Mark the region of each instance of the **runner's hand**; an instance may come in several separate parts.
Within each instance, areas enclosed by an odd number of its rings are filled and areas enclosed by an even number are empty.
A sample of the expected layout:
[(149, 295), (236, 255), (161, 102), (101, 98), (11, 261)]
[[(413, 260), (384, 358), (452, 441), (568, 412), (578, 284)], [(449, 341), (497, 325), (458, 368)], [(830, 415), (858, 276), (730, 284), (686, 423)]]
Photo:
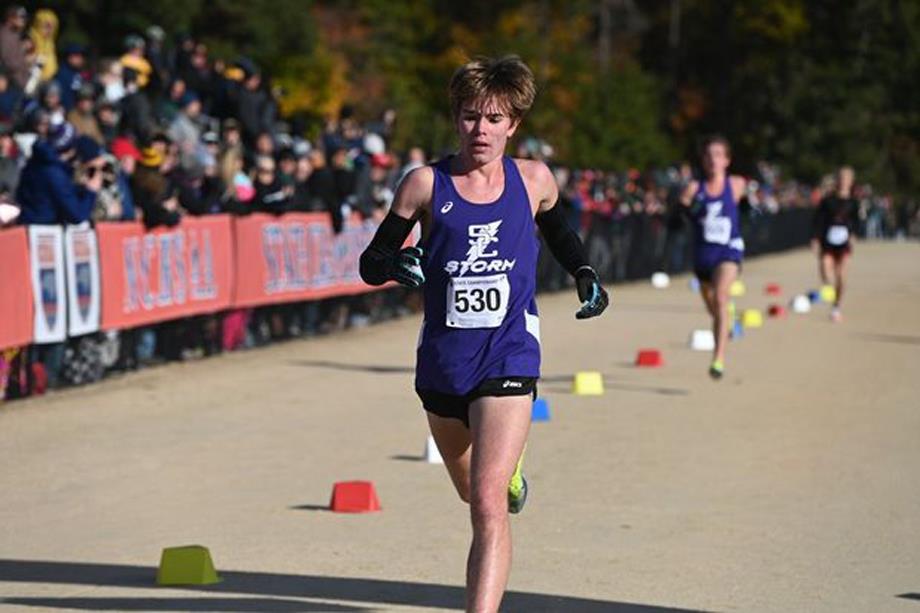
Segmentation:
[(421, 261), (424, 255), (424, 250), (420, 247), (415, 246), (402, 249), (394, 258), (390, 276), (394, 280), (403, 285), (414, 288), (420, 287), (425, 281), (425, 277), (421, 267)]
[(576, 314), (576, 319), (585, 319), (599, 316), (607, 307), (609, 303), (609, 298), (607, 293), (601, 285), (597, 274), (592, 268), (586, 267), (576, 273), (576, 285), (579, 299), (582, 303), (581, 307)]

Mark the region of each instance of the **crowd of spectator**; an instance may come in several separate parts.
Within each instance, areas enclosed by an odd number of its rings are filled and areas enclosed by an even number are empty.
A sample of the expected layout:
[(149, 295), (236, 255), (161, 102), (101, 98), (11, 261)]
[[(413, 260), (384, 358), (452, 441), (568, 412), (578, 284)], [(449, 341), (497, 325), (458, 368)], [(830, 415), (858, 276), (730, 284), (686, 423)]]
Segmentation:
[[(416, 147), (399, 156), (389, 145), (398, 115), (391, 109), (374, 121), (363, 125), (348, 106), (312, 142), (303, 137), (303, 128), (281, 120), (276, 92), (258, 64), (243, 56), (229, 61), (212, 57), (206, 44), (190, 35), (168, 37), (159, 25), (125, 36), (121, 52), (105, 58), (94, 48), (57, 39), (58, 17), (46, 8), (30, 16), (21, 5), (6, 8), (0, 33), (0, 225), (138, 221), (149, 228), (175, 225), (186, 215), (310, 212), (326, 212), (336, 233), (353, 211), (368, 219), (382, 219), (401, 177), (429, 160), (427, 153)], [(59, 346), (40, 346), (0, 356), (0, 389), (7, 377), (20, 395), (35, 387), (32, 366), (40, 364), (49, 385), (99, 379), (107, 369), (125, 369), (164, 359), (178, 359), (264, 343), (274, 339), (328, 331), (365, 323), (417, 307), (415, 294), (387, 292), (361, 298), (337, 299), (195, 318), (144, 328), (75, 339)], [(649, 171), (574, 170), (554, 164), (563, 205), (587, 242), (590, 257), (608, 280), (621, 281), (651, 268), (676, 272), (686, 270), (689, 235), (675, 198), (693, 175), (688, 163)], [(752, 211), (767, 214), (786, 208), (814, 205), (820, 190), (782, 179), (775, 167), (762, 163), (746, 199)], [(865, 233), (875, 237), (889, 231), (890, 202), (863, 190)], [(551, 147), (535, 139), (524, 139), (517, 155), (552, 160)], [(552, 290), (567, 281), (549, 265), (541, 285)]]

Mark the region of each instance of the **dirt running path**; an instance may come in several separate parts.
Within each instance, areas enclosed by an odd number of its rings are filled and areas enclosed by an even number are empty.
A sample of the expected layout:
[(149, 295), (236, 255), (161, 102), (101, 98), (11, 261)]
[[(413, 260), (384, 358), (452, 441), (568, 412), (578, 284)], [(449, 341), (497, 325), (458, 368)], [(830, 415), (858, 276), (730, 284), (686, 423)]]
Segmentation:
[[(643, 284), (615, 288), (612, 309), (600, 320), (575, 322), (575, 293), (541, 297), (545, 357), (542, 393), (551, 403), (553, 421), (533, 425), (526, 469), (532, 488), (527, 510), (513, 520), (517, 547), (507, 611), (920, 611), (920, 245), (868, 243), (857, 248), (843, 325), (830, 324), (826, 307), (781, 321), (770, 320), (730, 347), (725, 380), (715, 384), (705, 375), (708, 357), (685, 347), (691, 329), (706, 326), (701, 303), (682, 277), (664, 292)], [(198, 362), (160, 367), (90, 387), (0, 407), (0, 610), (315, 611), (422, 611), (460, 608), (468, 517), (441, 468), (419, 461), (427, 431), (410, 382), (418, 320), (410, 320)], [(163, 546), (199, 543), (209, 546), (225, 582), (207, 590), (155, 589), (152, 575)], [(764, 308), (770, 300), (760, 290), (772, 280), (789, 292), (814, 286), (814, 258), (801, 251), (750, 261), (744, 275), (749, 291), (739, 306)], [(324, 512), (334, 480), (374, 480), (385, 511), (373, 515), (345, 516)], [(575, 397), (568, 393), (570, 375), (580, 369), (601, 370), (608, 390), (603, 397)], [(663, 349), (667, 365), (651, 371), (630, 365), (640, 346)]]

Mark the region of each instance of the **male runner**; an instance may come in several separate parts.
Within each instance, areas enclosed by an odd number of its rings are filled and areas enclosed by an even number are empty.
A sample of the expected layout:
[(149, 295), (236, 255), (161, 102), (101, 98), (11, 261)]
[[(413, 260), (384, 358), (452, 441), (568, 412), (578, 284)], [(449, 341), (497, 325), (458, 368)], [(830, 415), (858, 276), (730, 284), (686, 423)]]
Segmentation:
[[(520, 470), (540, 365), (539, 321), (534, 298), (538, 244), (535, 230), (539, 227), (555, 257), (575, 279), (581, 307), (575, 316), (580, 319), (601, 315), (609, 300), (594, 270), (588, 265), (580, 239), (565, 221), (553, 175), (543, 162), (513, 159), (503, 153), (534, 99), (535, 87), (532, 72), (518, 57), (480, 58), (457, 69), (450, 83), (450, 105), (460, 144), (458, 153), (408, 174), (399, 187), (391, 209), (361, 259), (361, 277), (373, 286), (392, 280), (411, 286), (424, 286), (425, 310), (417, 351), (416, 390), (427, 413), (430, 428), (460, 498), (470, 504), (473, 535), (467, 566), (467, 611), (497, 612), (510, 572), (511, 542), (508, 513), (522, 510), (528, 488)], [(422, 224), (422, 240), (418, 246), (400, 249), (416, 222)]]
[(723, 377), (725, 365), (725, 351), (732, 323), (729, 316), (730, 287), (739, 274), (744, 251), (744, 242), (741, 236), (738, 203), (747, 188), (744, 177), (728, 174), (731, 152), (728, 140), (719, 136), (711, 136), (704, 141), (702, 149), (703, 181), (690, 181), (681, 197), (682, 204), (689, 208), (695, 231), (695, 273), (701, 283), (701, 294), (706, 307), (712, 317), (715, 346), (709, 373), (714, 380)]
[(832, 276), (835, 289), (835, 297), (830, 317), (833, 322), (838, 323), (842, 321), (842, 315), (840, 307), (845, 285), (847, 266), (852, 250), (853, 238), (855, 237), (858, 202), (853, 196), (852, 191), (855, 176), (852, 167), (844, 166), (837, 171), (835, 191), (822, 199), (814, 215), (812, 238), (812, 248), (819, 256), (819, 273), (823, 285), (830, 285)]

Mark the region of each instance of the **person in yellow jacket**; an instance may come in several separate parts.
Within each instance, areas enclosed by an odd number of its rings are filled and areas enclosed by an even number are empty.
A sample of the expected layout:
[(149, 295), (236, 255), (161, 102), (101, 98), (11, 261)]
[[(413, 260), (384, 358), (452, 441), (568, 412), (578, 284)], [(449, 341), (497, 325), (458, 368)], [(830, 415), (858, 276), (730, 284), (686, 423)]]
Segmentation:
[(149, 82), (152, 68), (145, 56), (146, 43), (142, 37), (133, 33), (125, 38), (125, 43), (126, 53), (119, 59), (124, 68), (129, 68), (135, 71), (137, 75), (136, 83), (141, 90), (146, 87)]
[(29, 35), (34, 45), (37, 61), (41, 62), (41, 72), (40, 81), (44, 82), (53, 78), (57, 72), (58, 66), (56, 47), (56, 41), (59, 25), (59, 19), (53, 11), (46, 9), (41, 9), (36, 12), (33, 20), (33, 24), (29, 31)]

